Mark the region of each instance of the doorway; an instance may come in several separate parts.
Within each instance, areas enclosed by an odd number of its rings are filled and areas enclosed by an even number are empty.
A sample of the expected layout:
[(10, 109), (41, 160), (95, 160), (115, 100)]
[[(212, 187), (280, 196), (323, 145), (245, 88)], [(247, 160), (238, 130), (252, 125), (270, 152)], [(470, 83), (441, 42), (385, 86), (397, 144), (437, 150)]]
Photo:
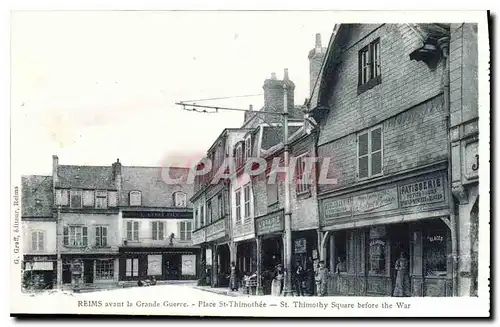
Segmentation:
[[(392, 285), (391, 292), (393, 291), (395, 286), (396, 280), (396, 276), (395, 263), (400, 257), (402, 253), (410, 266), (410, 224), (395, 224), (390, 226), (390, 242), (391, 246), (390, 259), (390, 274)], [(404, 286), (408, 289), (404, 292), (409, 295), (409, 285)], [(408, 274), (411, 270), (412, 267), (408, 266)]]
[(94, 260), (84, 260), (83, 264), (84, 268), (84, 283), (90, 284), (93, 283), (94, 277)]
[(182, 262), (180, 254), (167, 254), (165, 255), (164, 256), (164, 270), (165, 276), (167, 280), (178, 280), (180, 279)]

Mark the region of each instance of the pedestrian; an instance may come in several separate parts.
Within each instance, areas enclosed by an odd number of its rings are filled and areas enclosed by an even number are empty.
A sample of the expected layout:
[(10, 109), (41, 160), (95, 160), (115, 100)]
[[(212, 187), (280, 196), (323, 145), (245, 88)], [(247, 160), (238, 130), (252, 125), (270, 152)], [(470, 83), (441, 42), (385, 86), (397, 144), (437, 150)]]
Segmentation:
[(236, 267), (234, 262), (235, 261), (231, 262), (230, 273), (230, 279), (229, 284), (231, 292), (232, 291), (237, 291), (238, 289), (238, 284)]
[(282, 292), (283, 288), (283, 283), (284, 275), (283, 268), (281, 264), (278, 264), (275, 269), (271, 286), (271, 295), (274, 296), (280, 296)]
[(295, 272), (295, 276), (296, 290), (298, 296), (304, 296), (305, 283), (306, 273), (301, 264), (297, 262), (297, 268)]
[(395, 285), (393, 293), (393, 297), (404, 297), (408, 295), (406, 291), (409, 284), (408, 269), (408, 261), (405, 256), (404, 252), (400, 252), (400, 258), (396, 260), (394, 269), (396, 270), (396, 276)]
[(328, 269), (324, 266), (324, 262), (322, 259), (320, 262), (319, 260), (318, 268), (316, 272), (316, 278), (317, 295), (320, 296), (326, 296), (327, 294), (327, 281)]

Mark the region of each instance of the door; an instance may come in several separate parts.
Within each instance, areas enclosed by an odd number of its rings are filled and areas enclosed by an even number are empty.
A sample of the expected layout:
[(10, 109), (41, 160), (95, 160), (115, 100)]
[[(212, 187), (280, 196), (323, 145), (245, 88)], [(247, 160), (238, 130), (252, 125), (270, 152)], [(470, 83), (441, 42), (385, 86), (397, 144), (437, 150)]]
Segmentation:
[(181, 271), (181, 255), (175, 254), (167, 254), (169, 255), (165, 255), (164, 268), (166, 279), (172, 280), (176, 280), (180, 279)]
[(89, 283), (87, 284), (93, 283), (94, 277), (94, 260), (85, 260), (83, 264), (84, 266), (84, 283)]

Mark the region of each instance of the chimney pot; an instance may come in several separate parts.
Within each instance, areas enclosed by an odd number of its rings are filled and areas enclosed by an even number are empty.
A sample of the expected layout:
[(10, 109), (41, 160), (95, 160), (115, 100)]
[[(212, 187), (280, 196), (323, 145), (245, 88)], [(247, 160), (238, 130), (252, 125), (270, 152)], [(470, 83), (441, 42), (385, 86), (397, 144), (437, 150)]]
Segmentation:
[(253, 106), (251, 103), (249, 106), (249, 110), (252, 111), (253, 110)]
[(321, 42), (321, 34), (319, 33), (316, 34), (315, 46), (316, 48), (320, 48), (322, 47)]
[(271, 78), (272, 80), (276, 80), (277, 79), (276, 74), (277, 73), (273, 72), (271, 74)]
[(286, 67), (284, 70), (284, 80), (288, 80), (289, 79), (288, 74), (288, 70)]

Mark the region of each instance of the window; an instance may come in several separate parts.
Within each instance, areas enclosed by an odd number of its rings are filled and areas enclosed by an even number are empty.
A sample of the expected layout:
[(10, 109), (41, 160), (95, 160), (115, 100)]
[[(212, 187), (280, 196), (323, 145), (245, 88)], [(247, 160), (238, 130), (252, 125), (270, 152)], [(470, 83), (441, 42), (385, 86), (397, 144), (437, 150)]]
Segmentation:
[(125, 272), (126, 270), (126, 276), (130, 277), (134, 277), (138, 276), (138, 270), (139, 260), (136, 258), (132, 259), (126, 259), (126, 267)]
[(237, 145), (236, 150), (236, 166), (239, 167), (243, 164), (243, 151), (241, 143)]
[(204, 205), (203, 204), (200, 208), (200, 225), (203, 226), (205, 225), (204, 209)]
[(57, 189), (56, 192), (56, 205), (64, 206), (68, 206), (69, 204), (69, 191), (65, 189)]
[(130, 241), (138, 241), (139, 239), (139, 222), (137, 221), (127, 221), (127, 229), (126, 227), (127, 233), (127, 240)]
[(114, 275), (114, 264), (113, 260), (97, 260), (96, 263), (96, 279), (113, 279)]
[(224, 192), (222, 192), (217, 195), (217, 207), (218, 205), (217, 212), (217, 219), (224, 217), (224, 205), (223, 198), (224, 200), (223, 193)]
[(191, 240), (191, 232), (192, 228), (191, 223), (190, 221), (182, 221), (184, 222), (180, 222), (180, 240), (183, 241), (187, 241)]
[(307, 176), (305, 169), (306, 169), (306, 164), (305, 155), (304, 155), (297, 157), (297, 159), (295, 171), (296, 189), (296, 193), (299, 194), (307, 192), (310, 190), (310, 184), (306, 177), (311, 177), (309, 176), (311, 175)]
[(278, 184), (276, 183), (271, 183), (273, 184), (268, 183), (266, 184), (267, 192), (267, 198), (268, 206), (272, 205), (278, 202)]
[(342, 231), (335, 234), (335, 252), (336, 250), (335, 257), (335, 273), (344, 273), (348, 271), (348, 266), (347, 268), (348, 262), (347, 250), (348, 240), (348, 235), (346, 231)]
[(439, 226), (428, 226), (431, 227), (424, 235), (423, 244), (424, 270), (425, 276), (446, 276), (447, 272), (447, 241), (446, 237), (447, 233), (446, 229)]
[(207, 224), (210, 224), (212, 221), (212, 201), (210, 200), (208, 200), (207, 205)]
[(107, 208), (107, 191), (96, 191), (96, 208)]
[(117, 205), (117, 192), (115, 191), (108, 191), (108, 207), (116, 207)]
[(377, 176), (383, 174), (382, 163), (382, 128), (379, 126), (373, 128), (358, 135), (358, 178), (361, 179)]
[(185, 193), (181, 192), (176, 192), (174, 195), (174, 203), (175, 207), (186, 207), (187, 199), (187, 197)]
[(245, 219), (249, 218), (251, 214), (250, 211), (250, 184), (249, 186), (248, 184), (244, 186), (244, 215)]
[(83, 226), (64, 226), (63, 241), (64, 245), (70, 247), (86, 247), (88, 244), (88, 236), (87, 227)]
[(364, 85), (375, 79), (377, 77), (381, 76), (380, 55), (380, 45), (379, 38), (373, 42), (359, 51), (359, 85)]
[(108, 230), (107, 226), (97, 226), (95, 227), (95, 231), (96, 243), (95, 241), (96, 247), (106, 247), (108, 246), (107, 239), (107, 230)]
[(44, 232), (42, 231), (33, 231), (31, 235), (32, 237), (31, 242), (32, 240), (31, 247), (32, 251), (44, 251)]
[(83, 193), (83, 206), (86, 207), (90, 207), (94, 206), (94, 191), (92, 190), (84, 190)]
[(199, 214), (198, 208), (197, 210), (196, 208), (194, 217), (195, 223), (196, 228), (200, 227)]
[(369, 258), (369, 275), (386, 275), (387, 246), (387, 235), (385, 226), (380, 226), (378, 227), (371, 227), (369, 231), (369, 241), (368, 245), (369, 251), (368, 250)]
[(129, 194), (129, 205), (132, 206), (141, 206), (142, 201), (141, 196), (141, 192), (137, 191), (131, 191)]
[(246, 161), (249, 157), (250, 159), (252, 154), (251, 141), (251, 137), (247, 137), (245, 140), (245, 150), (244, 161)]
[(152, 239), (155, 240), (164, 240), (164, 222), (162, 221), (154, 221), (151, 223), (152, 231)]
[(73, 208), (81, 208), (82, 206), (82, 191), (80, 190), (71, 190), (70, 193), (70, 207)]
[(240, 223), (241, 221), (241, 191), (239, 190), (238, 189), (235, 193), (235, 199), (236, 217), (236, 224)]

